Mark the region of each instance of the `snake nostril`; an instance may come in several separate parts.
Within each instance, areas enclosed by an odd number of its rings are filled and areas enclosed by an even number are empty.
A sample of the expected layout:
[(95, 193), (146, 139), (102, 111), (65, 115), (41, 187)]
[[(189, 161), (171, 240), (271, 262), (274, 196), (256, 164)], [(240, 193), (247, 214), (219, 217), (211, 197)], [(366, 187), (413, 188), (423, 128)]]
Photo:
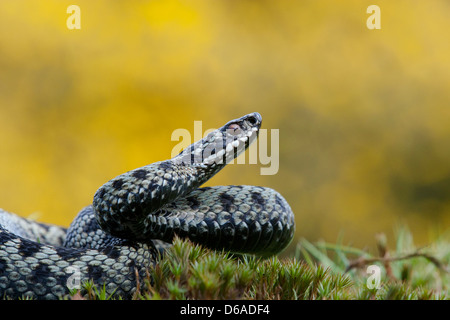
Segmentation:
[(256, 125), (258, 122), (257, 118), (253, 116), (249, 116), (247, 120), (252, 126)]

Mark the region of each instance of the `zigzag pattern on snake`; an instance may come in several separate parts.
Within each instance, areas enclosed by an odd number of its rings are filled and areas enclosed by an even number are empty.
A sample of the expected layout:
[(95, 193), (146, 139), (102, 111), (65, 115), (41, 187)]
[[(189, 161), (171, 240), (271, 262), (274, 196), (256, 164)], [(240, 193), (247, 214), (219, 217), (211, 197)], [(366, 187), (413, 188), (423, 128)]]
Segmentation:
[(292, 239), (295, 227), (293, 214), (286, 200), (277, 192), (269, 188), (253, 186), (221, 186), (198, 188), (241, 153), (257, 138), (262, 119), (258, 113), (252, 113), (227, 123), (193, 144), (171, 159), (150, 164), (118, 176), (101, 186), (95, 194), (92, 205), (81, 210), (68, 229), (56, 226), (34, 222), (0, 209), (0, 298), (32, 297), (38, 299), (57, 299), (69, 295), (68, 281), (76, 270), (83, 281), (90, 279), (99, 287), (105, 285), (106, 293), (129, 299), (136, 290), (137, 278), (145, 277), (147, 269), (157, 263), (162, 244), (171, 242), (175, 235), (189, 239), (212, 249), (224, 249), (234, 252), (267, 255), (276, 254), (286, 247)]

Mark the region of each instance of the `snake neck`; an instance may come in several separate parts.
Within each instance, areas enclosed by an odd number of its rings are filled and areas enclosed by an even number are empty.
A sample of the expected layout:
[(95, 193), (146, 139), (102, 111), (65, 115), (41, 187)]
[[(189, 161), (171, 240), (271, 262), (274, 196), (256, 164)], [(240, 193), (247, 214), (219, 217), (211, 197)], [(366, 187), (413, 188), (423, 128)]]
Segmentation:
[(247, 149), (252, 142), (257, 138), (261, 122), (261, 116), (257, 113), (253, 113), (231, 121), (222, 127), (210, 133), (204, 138), (189, 146), (178, 155), (171, 159), (151, 164), (125, 173), (109, 181), (99, 188), (94, 196), (93, 205), (99, 225), (107, 232), (117, 237), (128, 236), (139, 231), (143, 220), (149, 215), (159, 210), (180, 197), (184, 196), (196, 189), (215, 175), (228, 163)]

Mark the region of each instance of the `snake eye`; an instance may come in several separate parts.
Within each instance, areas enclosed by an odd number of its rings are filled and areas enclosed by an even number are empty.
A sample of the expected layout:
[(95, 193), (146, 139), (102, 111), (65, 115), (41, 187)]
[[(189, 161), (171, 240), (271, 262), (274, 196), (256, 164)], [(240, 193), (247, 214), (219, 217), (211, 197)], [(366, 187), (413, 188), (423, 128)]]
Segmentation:
[(237, 135), (241, 133), (241, 128), (238, 124), (232, 123), (234, 124), (230, 124), (227, 129), (227, 132), (232, 135)]

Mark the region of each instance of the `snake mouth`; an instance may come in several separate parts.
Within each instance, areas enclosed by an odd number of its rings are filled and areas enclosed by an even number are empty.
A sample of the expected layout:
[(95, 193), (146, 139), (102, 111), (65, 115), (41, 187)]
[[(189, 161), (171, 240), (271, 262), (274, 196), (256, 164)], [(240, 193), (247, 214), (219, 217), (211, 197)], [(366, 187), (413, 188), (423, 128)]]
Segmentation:
[(191, 165), (206, 168), (215, 168), (218, 170), (225, 165), (230, 162), (249, 147), (252, 142), (258, 137), (260, 127), (263, 119), (259, 113), (254, 112), (237, 119), (230, 121), (220, 128), (211, 132), (204, 138), (194, 143), (182, 151), (179, 155), (172, 159), (173, 162), (185, 165)]
[(260, 127), (263, 119), (259, 113), (255, 112), (234, 120), (230, 121), (221, 128), (213, 132), (206, 138), (206, 142), (203, 147), (202, 158), (202, 164), (209, 166), (216, 164), (225, 164), (230, 162), (249, 147), (252, 142), (258, 137)]

